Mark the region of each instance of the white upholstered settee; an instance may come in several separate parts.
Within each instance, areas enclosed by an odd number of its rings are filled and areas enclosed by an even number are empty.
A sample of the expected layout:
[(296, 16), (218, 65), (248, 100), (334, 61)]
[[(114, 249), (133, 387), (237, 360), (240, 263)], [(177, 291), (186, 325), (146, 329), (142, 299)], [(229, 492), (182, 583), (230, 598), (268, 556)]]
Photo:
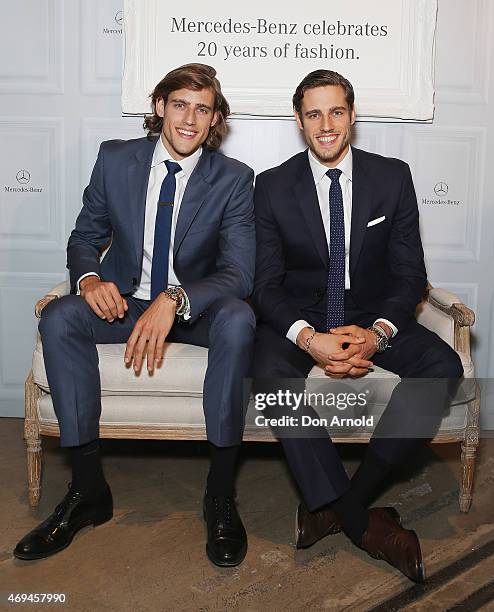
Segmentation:
[[(98, 345), (102, 395), (102, 411), (100, 423), (101, 438), (166, 439), (205, 439), (205, 429), (202, 405), (202, 389), (207, 361), (207, 349), (178, 343), (167, 345), (163, 365), (150, 377), (144, 367), (140, 376), (136, 376), (131, 368), (126, 368), (123, 361), (124, 344)], [(27, 445), (27, 456), (29, 503), (33, 506), (38, 504), (40, 496), (42, 451), (41, 442), (43, 435), (58, 436), (59, 432), (45, 373), (41, 341), (38, 333), (32, 368), (27, 377), (25, 391), (25, 438)], [(459, 400), (453, 400), (450, 412), (443, 420), (434, 441), (438, 443), (461, 442), (461, 457), (462, 469), (459, 502), (461, 511), (467, 512), (471, 503), (475, 458), (479, 437), (480, 394), (478, 385), (472, 380), (470, 391)], [(442, 289), (430, 288), (426, 300), (419, 305), (416, 315), (420, 323), (440, 336), (458, 352), (463, 364), (465, 378), (473, 379), (474, 373), (470, 352), (470, 327), (474, 322), (474, 313), (452, 294)], [(69, 286), (67, 281), (58, 285), (36, 304), (35, 313), (39, 319), (43, 307), (50, 301), (68, 293)], [(244, 437), (245, 441), (276, 441), (269, 429), (247, 425)], [(345, 435), (333, 436), (334, 442), (368, 442), (371, 432), (361, 429)], [(309, 375), (309, 384), (316, 384), (325, 374), (316, 365)], [(380, 377), (400, 379), (393, 374), (377, 368), (365, 378)], [(385, 405), (387, 398), (380, 398)]]

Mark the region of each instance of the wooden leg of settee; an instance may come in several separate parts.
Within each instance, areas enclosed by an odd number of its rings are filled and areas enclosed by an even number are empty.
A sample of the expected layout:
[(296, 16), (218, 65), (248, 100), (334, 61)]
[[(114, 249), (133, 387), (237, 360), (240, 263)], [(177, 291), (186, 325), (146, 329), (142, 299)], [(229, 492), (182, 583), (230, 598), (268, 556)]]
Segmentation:
[(472, 502), (474, 473), (477, 449), (479, 442), (479, 426), (480, 404), (480, 389), (477, 383), (476, 388), (476, 397), (468, 406), (468, 423), (462, 445), (461, 461), (462, 465), (462, 469), (461, 486), (459, 496), (459, 504), (461, 512), (468, 512)]
[(42, 456), (40, 430), (37, 405), (42, 393), (38, 386), (33, 381), (32, 371), (30, 371), (25, 384), (25, 410), (24, 435), (27, 447), (27, 460), (28, 492), (29, 502), (30, 506), (38, 506), (41, 492), (41, 474)]

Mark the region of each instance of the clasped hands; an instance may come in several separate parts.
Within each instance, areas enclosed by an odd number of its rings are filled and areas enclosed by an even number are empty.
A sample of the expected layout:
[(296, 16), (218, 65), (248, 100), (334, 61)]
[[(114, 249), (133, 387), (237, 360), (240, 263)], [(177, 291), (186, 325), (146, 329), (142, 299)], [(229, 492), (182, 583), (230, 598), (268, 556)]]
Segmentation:
[[(136, 322), (133, 330), (127, 342), (124, 358), (125, 365), (133, 365), (134, 372), (139, 373), (146, 358), (147, 366), (149, 374), (153, 373), (155, 366), (163, 360), (166, 340), (174, 321), (176, 312), (176, 302), (161, 292)], [(127, 300), (122, 296), (114, 283), (102, 281), (96, 276), (90, 276), (83, 279), (80, 283), (80, 294), (99, 317), (111, 323), (118, 318), (122, 319), (128, 309)]]
[[(376, 335), (371, 331), (355, 325), (349, 325), (335, 328), (326, 333), (316, 332), (309, 345), (308, 352), (316, 362), (323, 366), (326, 374), (334, 378), (353, 377), (359, 377), (365, 375), (373, 365), (370, 359), (376, 351)], [(297, 336), (297, 345), (302, 349), (307, 350), (306, 346), (307, 340), (314, 333), (310, 327), (304, 327)]]

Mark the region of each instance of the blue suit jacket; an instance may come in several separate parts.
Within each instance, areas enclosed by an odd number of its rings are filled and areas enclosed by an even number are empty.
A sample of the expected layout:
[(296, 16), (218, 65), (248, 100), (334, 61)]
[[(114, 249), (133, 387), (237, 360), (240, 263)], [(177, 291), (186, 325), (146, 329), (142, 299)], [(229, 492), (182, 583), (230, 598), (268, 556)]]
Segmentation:
[[(192, 322), (218, 298), (224, 296), (246, 298), (252, 291), (255, 260), (255, 235), (253, 211), (253, 171), (247, 166), (218, 152), (204, 149), (186, 187), (177, 221), (174, 245), (174, 270), (189, 298)], [(71, 291), (75, 292), (78, 279), (87, 272), (96, 272), (104, 281), (114, 281), (122, 295), (131, 295), (141, 282), (145, 211), (148, 180), (156, 139), (141, 138), (127, 141), (115, 140), (102, 143), (89, 185), (84, 191), (82, 208), (68, 242), (67, 265), (70, 271)], [(99, 255), (111, 239), (111, 245), (102, 262)]]
[[(419, 218), (416, 197), (408, 165), (401, 160), (384, 157), (353, 148), (352, 209), (350, 248), (350, 281), (353, 300), (364, 311), (389, 320), (401, 330), (405, 328), (426, 288), (426, 275), (419, 229)], [(329, 252), (314, 181), (306, 150), (277, 167), (260, 174), (256, 179), (255, 206), (257, 245), (256, 275), (253, 302), (260, 317), (284, 336), (296, 320), (326, 320)], [(383, 216), (385, 220), (368, 228), (368, 222)]]

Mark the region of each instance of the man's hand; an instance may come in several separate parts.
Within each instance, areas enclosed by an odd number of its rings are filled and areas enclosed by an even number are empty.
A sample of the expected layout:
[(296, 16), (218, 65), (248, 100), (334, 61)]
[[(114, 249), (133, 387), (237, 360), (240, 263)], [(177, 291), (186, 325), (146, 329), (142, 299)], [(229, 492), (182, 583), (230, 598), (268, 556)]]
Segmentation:
[(127, 342), (124, 360), (127, 365), (133, 361), (133, 366), (136, 373), (140, 372), (144, 358), (147, 357), (147, 368), (149, 373), (153, 373), (156, 362), (161, 362), (163, 358), (166, 339), (174, 322), (176, 311), (176, 302), (161, 292), (138, 320)]
[(99, 277), (92, 275), (81, 280), (79, 287), (81, 296), (101, 319), (105, 319), (109, 322), (113, 322), (115, 318), (123, 318), (124, 315), (128, 308), (126, 299), (121, 296), (117, 287), (113, 282), (103, 282)]
[[(316, 333), (310, 344), (309, 353), (317, 363), (324, 365), (326, 373), (336, 378), (342, 378), (347, 375), (356, 376), (360, 376), (368, 372), (368, 369), (374, 364), (359, 355), (361, 346), (366, 341), (363, 337), (344, 335), (339, 335), (324, 333)], [(310, 328), (304, 328), (299, 333), (297, 337), (297, 345), (305, 351), (307, 338), (311, 336), (314, 331)], [(337, 355), (340, 360), (336, 364), (332, 364), (332, 359)], [(332, 365), (331, 371), (327, 370), (330, 365)]]
[[(356, 347), (357, 351), (353, 359), (359, 358), (363, 360), (368, 360), (375, 354), (377, 346), (375, 334), (370, 330), (354, 325), (342, 326), (330, 330), (331, 335), (334, 335), (339, 338), (346, 338), (348, 342), (350, 338), (362, 338), (361, 344)], [(361, 369), (355, 367), (357, 364), (351, 360), (347, 360), (344, 353), (335, 353), (330, 356), (330, 360), (325, 369), (328, 374), (332, 376), (341, 374), (356, 377), (361, 376), (366, 373), (359, 370)]]
[(346, 335), (348, 338), (353, 337), (359, 337), (364, 339), (364, 341), (359, 348), (359, 354), (363, 359), (367, 359), (371, 357), (375, 354), (377, 346), (376, 341), (376, 335), (371, 330), (355, 325), (350, 325), (346, 326), (341, 326), (330, 330), (330, 334), (341, 335)]

